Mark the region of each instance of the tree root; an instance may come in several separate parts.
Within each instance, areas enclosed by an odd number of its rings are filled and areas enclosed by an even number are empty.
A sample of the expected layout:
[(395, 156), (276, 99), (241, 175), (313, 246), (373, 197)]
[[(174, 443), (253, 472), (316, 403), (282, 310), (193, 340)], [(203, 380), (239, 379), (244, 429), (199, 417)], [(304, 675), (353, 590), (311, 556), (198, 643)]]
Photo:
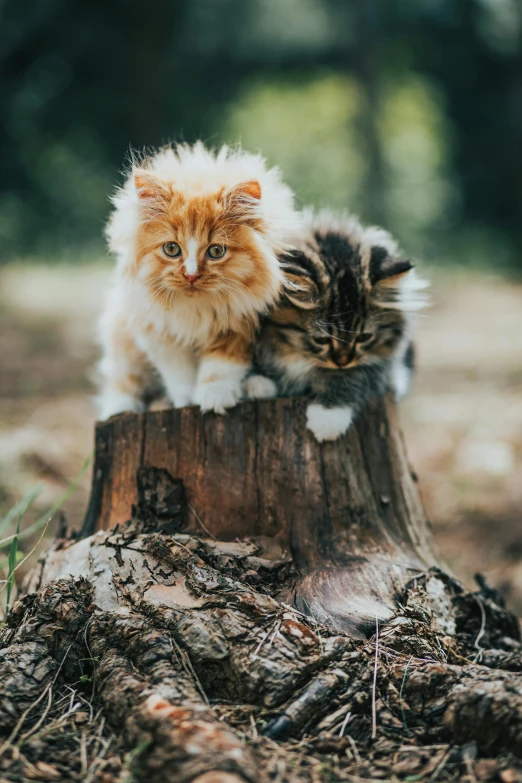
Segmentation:
[(31, 591), (17, 602), (0, 632), (0, 781), (55, 780), (101, 783), (140, 781), (170, 783), (246, 783), (383, 779), (447, 781), (462, 779), (515, 781), (522, 778), (522, 669), (522, 651), (516, 621), (485, 588), (471, 594), (436, 568), (415, 577), (400, 598), (400, 611), (368, 640), (354, 640), (308, 618), (277, 599), (277, 579), (250, 544), (214, 542), (183, 534), (159, 535), (120, 531), (55, 548), (32, 576)]

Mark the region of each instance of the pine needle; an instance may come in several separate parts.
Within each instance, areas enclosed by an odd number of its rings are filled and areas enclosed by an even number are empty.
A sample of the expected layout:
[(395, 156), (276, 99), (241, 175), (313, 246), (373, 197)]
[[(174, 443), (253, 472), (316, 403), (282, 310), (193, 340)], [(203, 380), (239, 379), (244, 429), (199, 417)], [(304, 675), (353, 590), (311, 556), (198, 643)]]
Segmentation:
[(408, 731), (403, 699), (403, 693), (406, 681), (407, 673), (410, 665), (413, 659), (411, 655), (405, 667), (402, 679), (399, 695), (399, 700), (402, 717), (403, 725), (405, 730)]
[(372, 692), (372, 733), (371, 737), (373, 741), (376, 738), (377, 730), (376, 696), (378, 663), (379, 645), (379, 632), (378, 619), (376, 616), (375, 652), (375, 657), (373, 681)]

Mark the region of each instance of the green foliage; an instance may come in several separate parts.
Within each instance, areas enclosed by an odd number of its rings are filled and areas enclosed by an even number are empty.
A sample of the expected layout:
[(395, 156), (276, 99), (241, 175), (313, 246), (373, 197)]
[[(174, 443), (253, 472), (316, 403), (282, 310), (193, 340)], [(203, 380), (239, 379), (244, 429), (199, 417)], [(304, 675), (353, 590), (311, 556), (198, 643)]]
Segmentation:
[(450, 128), (446, 118), (441, 94), (425, 79), (416, 76), (398, 83), (385, 84), (378, 122), (381, 145), (386, 166), (385, 198), (386, 210), (390, 227), (412, 250), (423, 255), (429, 252), (429, 240), (437, 238), (439, 248), (441, 230), (447, 230), (457, 198), (458, 186), (450, 166), (451, 152)]
[(302, 204), (311, 203), (318, 207), (355, 208), (363, 182), (365, 161), (361, 153), (361, 141), (356, 127), (360, 98), (357, 82), (349, 77), (332, 74), (325, 74), (309, 81), (285, 82), (270, 81), (254, 83), (231, 108), (222, 133), (223, 137), (251, 149), (262, 151), (272, 163), (276, 163), (283, 169), (285, 177), (295, 189)]
[[(288, 181), (299, 195), (300, 203), (353, 211), (372, 221), (372, 205), (367, 206), (364, 194), (370, 161), (360, 127), (363, 99), (359, 84), (352, 77), (324, 74), (309, 81), (301, 79), (283, 83), (271, 81), (254, 83), (230, 111), (222, 135), (233, 142), (240, 142), (248, 148), (262, 150), (269, 160), (281, 166)], [(449, 171), (450, 141), (440, 96), (427, 81), (418, 77), (403, 82), (384, 84), (376, 124), (384, 162), (384, 171), (381, 186), (388, 219), (386, 225), (418, 253), (425, 253), (430, 241), (450, 219), (455, 184)]]
[(40, 256), (76, 259), (98, 253), (109, 200), (128, 147), (154, 146), (173, 140), (241, 141), (248, 147), (259, 148), (284, 168), (303, 202), (350, 208), (368, 221), (381, 222), (398, 233), (405, 247), (440, 259), (448, 249), (480, 244), (480, 236), (497, 245), (501, 261), (520, 265), (522, 238), (522, 169), (519, 162), (522, 143), (522, 117), (517, 99), (522, 61), (522, 5), (514, 0), (388, 3), (384, 0), (344, 3), (337, 0), (222, 0), (154, 0), (145, 13), (121, 2), (95, 4), (62, 0), (7, 0), (0, 6), (2, 88), (0, 188), (0, 251), (5, 259)]

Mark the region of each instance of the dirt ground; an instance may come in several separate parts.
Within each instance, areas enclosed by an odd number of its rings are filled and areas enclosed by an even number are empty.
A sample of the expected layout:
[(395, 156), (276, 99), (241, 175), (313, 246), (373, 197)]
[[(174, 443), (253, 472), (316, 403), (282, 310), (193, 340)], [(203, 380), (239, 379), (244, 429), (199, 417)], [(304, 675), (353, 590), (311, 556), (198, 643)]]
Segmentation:
[[(432, 289), (433, 306), (419, 321), (417, 382), (411, 396), (403, 405), (402, 416), (411, 462), (420, 479), (422, 493), (442, 555), (457, 576), (470, 586), (477, 571), (483, 573), (491, 585), (500, 588), (513, 608), (522, 613), (522, 285), (494, 277), (437, 271)], [(0, 271), (0, 513), (38, 483), (44, 487), (28, 520), (47, 509), (79, 471), (92, 446), (96, 318), (109, 272), (103, 263), (84, 266), (11, 265)], [(86, 505), (90, 478), (88, 473), (64, 507), (71, 526), (80, 525)]]

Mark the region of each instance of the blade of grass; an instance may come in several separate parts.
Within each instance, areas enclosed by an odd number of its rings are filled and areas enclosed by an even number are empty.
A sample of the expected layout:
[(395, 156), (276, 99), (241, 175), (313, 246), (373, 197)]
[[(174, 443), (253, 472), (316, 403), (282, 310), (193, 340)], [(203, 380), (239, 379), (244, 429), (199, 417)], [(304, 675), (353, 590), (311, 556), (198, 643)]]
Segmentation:
[[(52, 518), (50, 517), (42, 531), (38, 540), (32, 549), (15, 565), (14, 569), (15, 573), (31, 556), (35, 552), (36, 552), (46, 532)], [(2, 591), (0, 588), (0, 594)]]
[[(6, 612), (9, 608), (11, 594), (14, 583), (14, 578), (16, 570), (25, 563), (28, 558), (37, 550), (53, 517), (76, 488), (88, 467), (91, 461), (92, 453), (84, 462), (79, 472), (64, 491), (47, 512), (26, 529), (20, 532), (20, 525), (23, 517), (28, 507), (23, 507), (19, 513), (16, 532), (13, 534), (9, 551), (8, 562), (8, 575), (4, 585), (0, 590), (0, 595), (6, 587), (7, 589)], [(18, 544), (20, 540), (42, 528), (44, 528), (37, 542), (30, 552), (17, 564)], [(4, 539), (1, 544), (10, 539)]]
[(4, 529), (8, 528), (16, 519), (23, 516), (36, 499), (43, 489), (43, 485), (37, 485), (30, 490), (25, 497), (18, 502), (9, 510), (4, 518), (0, 522), (0, 532)]
[(16, 534), (13, 540), (9, 551), (8, 564), (7, 589), (6, 606), (6, 613), (9, 611), (11, 594), (14, 583), (16, 565), (18, 548), (18, 535), (20, 531), (20, 526), (22, 518), (22, 514), (18, 517)]
[[(63, 492), (48, 510), (33, 523), (19, 533), (18, 540), (22, 541), (48, 524), (75, 490), (89, 466), (93, 455), (89, 455), (82, 465), (78, 473)], [(17, 534), (12, 535), (0, 540), (0, 550), (6, 547), (14, 538)], [(24, 508), (23, 514), (28, 509)]]

